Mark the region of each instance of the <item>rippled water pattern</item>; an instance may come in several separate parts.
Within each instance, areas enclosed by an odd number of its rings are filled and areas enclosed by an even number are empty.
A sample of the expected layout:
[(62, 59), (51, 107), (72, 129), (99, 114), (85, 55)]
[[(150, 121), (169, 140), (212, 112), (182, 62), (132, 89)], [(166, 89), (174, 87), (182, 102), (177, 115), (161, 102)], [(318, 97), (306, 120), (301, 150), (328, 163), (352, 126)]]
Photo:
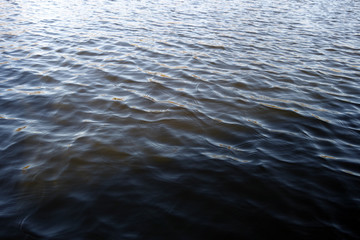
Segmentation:
[(360, 2), (356, 0), (210, 0), (206, 1), (184, 0), (137, 1), (83, 0), (62, 1), (0, 0), (0, 239), (234, 239), (269, 239), (281, 237), (288, 239), (360, 239)]

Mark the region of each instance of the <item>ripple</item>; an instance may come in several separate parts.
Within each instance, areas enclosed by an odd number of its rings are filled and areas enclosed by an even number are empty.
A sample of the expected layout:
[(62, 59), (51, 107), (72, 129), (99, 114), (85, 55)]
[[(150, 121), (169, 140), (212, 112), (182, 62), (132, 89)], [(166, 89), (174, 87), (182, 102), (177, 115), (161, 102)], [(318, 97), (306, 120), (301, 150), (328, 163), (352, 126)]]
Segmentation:
[(359, 234), (359, 166), (360, 108), (358, 79), (360, 75), (357, 60), (360, 45), (357, 30), (360, 5), (355, 1), (332, 2), (328, 0), (315, 1), (213, 1), (201, 2), (190, 0), (181, 2), (140, 0), (135, 2), (96, 0), (64, 2), (59, 0), (44, 2), (19, 0), (0, 3), (0, 219), (4, 227), (0, 231), (1, 239), (169, 239), (182, 239), (185, 231), (188, 239), (257, 239), (287, 237), (298, 239), (318, 238), (339, 239), (355, 239)]

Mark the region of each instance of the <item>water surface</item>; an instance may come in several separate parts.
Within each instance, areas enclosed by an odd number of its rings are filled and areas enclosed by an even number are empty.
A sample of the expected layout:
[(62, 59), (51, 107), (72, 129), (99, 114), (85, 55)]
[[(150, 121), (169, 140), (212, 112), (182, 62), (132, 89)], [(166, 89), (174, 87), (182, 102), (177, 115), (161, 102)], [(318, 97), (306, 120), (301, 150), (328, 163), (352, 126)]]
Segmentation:
[(64, 1), (0, 0), (0, 239), (268, 239), (278, 237), (293, 239), (358, 239), (360, 222), (360, 13), (360, 2), (355, 0), (334, 1), (328, 0), (210, 0), (206, 1), (184, 0), (137, 1), (83, 0)]

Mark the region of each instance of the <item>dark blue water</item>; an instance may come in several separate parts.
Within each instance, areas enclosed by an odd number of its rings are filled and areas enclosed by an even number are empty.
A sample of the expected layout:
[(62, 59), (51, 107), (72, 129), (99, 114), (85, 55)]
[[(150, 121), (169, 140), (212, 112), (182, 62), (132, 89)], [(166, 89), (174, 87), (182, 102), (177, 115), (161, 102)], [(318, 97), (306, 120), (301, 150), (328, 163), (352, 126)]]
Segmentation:
[(218, 1), (172, 0), (148, 1), (75, 0), (71, 1), (0, 0), (0, 239), (85, 239), (195, 239), (360, 239), (360, 2), (356, 0), (222, 0)]

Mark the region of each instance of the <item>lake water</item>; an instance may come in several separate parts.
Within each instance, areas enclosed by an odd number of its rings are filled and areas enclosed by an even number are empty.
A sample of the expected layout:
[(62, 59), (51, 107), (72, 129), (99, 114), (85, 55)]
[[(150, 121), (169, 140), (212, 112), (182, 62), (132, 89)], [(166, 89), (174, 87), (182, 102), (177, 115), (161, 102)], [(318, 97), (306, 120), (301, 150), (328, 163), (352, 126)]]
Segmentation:
[(183, 240), (220, 239), (360, 239), (360, 1), (354, 0), (161, 0), (157, 1), (141, 0), (68, 0), (0, 0), (0, 239), (75, 239), (179, 239)]

